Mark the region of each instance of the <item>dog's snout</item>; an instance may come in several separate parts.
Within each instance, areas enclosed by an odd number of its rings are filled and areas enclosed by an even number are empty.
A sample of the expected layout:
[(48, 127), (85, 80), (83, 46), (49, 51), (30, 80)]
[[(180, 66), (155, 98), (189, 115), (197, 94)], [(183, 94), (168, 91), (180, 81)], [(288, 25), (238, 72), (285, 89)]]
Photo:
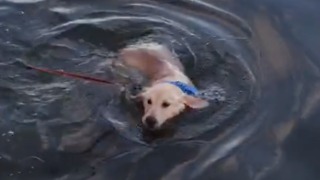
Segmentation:
[(157, 123), (156, 119), (153, 117), (150, 116), (145, 119), (145, 124), (148, 128), (152, 129), (155, 128), (155, 127)]

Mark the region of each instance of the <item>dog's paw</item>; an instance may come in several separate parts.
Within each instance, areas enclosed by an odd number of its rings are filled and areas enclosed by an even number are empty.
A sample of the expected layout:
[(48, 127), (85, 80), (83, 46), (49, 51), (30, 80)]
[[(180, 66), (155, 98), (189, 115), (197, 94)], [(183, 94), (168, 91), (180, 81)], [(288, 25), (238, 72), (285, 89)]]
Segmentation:
[(217, 85), (214, 85), (208, 88), (204, 91), (202, 91), (199, 93), (199, 97), (200, 97), (207, 100), (212, 102), (216, 104), (220, 104), (226, 101), (226, 91), (224, 89)]
[(128, 85), (121, 90), (121, 96), (128, 101), (135, 102), (139, 100), (139, 94), (140, 94), (142, 90), (142, 86), (139, 84), (130, 84), (132, 85)]
[(143, 89), (142, 85), (140, 84), (135, 84), (133, 85), (132, 85), (130, 90), (131, 94), (131, 98), (132, 97), (136, 98), (138, 95), (139, 94), (140, 94)]

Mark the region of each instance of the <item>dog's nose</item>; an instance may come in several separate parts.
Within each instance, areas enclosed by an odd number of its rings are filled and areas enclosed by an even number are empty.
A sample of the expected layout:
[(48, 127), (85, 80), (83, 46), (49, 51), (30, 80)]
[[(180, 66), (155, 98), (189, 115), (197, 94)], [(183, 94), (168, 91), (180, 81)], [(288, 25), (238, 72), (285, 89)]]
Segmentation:
[(152, 129), (155, 128), (157, 122), (155, 118), (150, 116), (145, 119), (145, 124), (148, 128)]

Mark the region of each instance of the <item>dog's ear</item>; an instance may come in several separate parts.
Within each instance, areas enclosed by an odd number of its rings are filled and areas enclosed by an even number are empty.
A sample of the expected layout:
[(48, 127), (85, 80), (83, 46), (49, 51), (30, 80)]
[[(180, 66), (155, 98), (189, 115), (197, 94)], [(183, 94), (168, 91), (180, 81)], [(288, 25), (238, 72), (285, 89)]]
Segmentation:
[(184, 104), (191, 108), (196, 109), (201, 109), (206, 107), (209, 106), (209, 102), (203, 99), (192, 96), (186, 95), (183, 98), (183, 100)]
[(159, 79), (169, 73), (167, 65), (162, 59), (161, 61), (161, 50), (154, 50), (146, 48), (137, 47), (137, 48), (133, 47), (129, 47), (122, 50), (119, 54), (119, 58), (123, 61), (125, 65), (132, 67), (136, 69), (145, 75), (149, 78), (153, 80)]

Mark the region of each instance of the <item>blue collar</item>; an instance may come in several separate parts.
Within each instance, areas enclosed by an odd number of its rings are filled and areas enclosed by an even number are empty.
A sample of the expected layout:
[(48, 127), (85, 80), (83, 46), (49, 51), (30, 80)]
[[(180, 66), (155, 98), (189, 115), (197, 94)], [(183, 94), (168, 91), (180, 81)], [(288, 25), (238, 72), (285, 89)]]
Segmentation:
[(189, 95), (194, 96), (198, 94), (198, 89), (193, 86), (187, 84), (179, 81), (168, 81), (168, 83), (169, 83), (176, 86), (177, 87), (186, 94)]

